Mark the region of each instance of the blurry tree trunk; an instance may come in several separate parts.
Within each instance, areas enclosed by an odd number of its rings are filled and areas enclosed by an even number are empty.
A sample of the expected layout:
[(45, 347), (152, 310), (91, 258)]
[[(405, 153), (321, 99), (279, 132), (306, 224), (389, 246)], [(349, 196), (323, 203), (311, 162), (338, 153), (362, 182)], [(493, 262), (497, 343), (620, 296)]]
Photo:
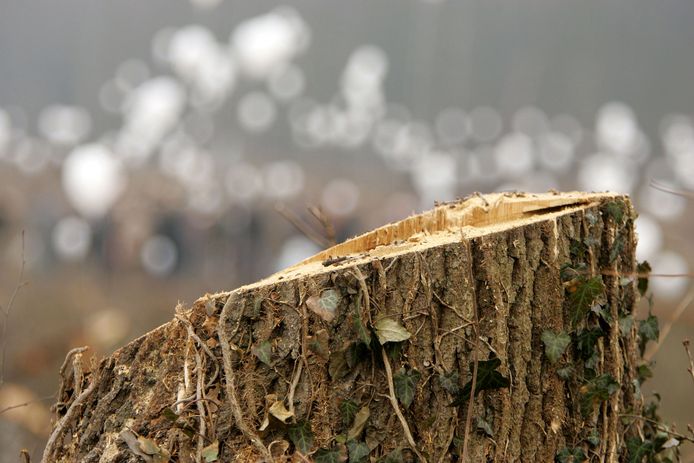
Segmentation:
[(631, 317), (638, 294), (635, 275), (633, 213), (628, 198), (611, 194), (478, 195), (378, 229), (332, 248), (263, 281), (225, 293), (204, 296), (187, 309), (179, 307), (174, 320), (142, 336), (93, 367), (83, 365), (79, 353), (66, 365), (53, 435), (44, 461), (119, 462), (152, 461), (382, 461), (551, 462), (558, 455), (588, 455), (597, 461), (619, 461), (625, 453), (625, 436), (638, 433), (638, 422), (627, 429), (619, 414), (639, 412), (640, 400), (635, 391), (637, 352), (636, 325)]

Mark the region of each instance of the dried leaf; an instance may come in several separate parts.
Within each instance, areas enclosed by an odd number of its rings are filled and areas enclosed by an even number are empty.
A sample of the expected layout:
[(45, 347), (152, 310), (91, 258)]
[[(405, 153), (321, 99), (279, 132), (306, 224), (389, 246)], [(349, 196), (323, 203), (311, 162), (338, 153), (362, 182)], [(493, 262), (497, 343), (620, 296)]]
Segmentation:
[(356, 413), (352, 427), (349, 430), (347, 436), (348, 440), (355, 440), (360, 436), (363, 431), (370, 416), (370, 411), (368, 406), (364, 406)]
[(325, 321), (330, 322), (334, 319), (338, 307), (341, 300), (341, 296), (338, 290), (332, 288), (324, 290), (319, 296), (310, 296), (306, 301), (306, 306)]
[(149, 455), (156, 455), (161, 453), (161, 450), (153, 440), (144, 437), (140, 435), (137, 439), (141, 450), (145, 453)]
[(219, 443), (217, 439), (213, 443), (203, 448), (201, 454), (203, 458), (205, 463), (209, 463), (217, 461), (219, 452)]
[(280, 421), (286, 424), (287, 420), (294, 416), (294, 414), (286, 409), (285, 405), (284, 405), (283, 401), (276, 401), (271, 405), (269, 409), (269, 413)]
[(381, 318), (374, 325), (375, 330), (380, 343), (382, 345), (388, 342), (400, 342), (409, 339), (412, 335), (398, 322), (389, 318)]

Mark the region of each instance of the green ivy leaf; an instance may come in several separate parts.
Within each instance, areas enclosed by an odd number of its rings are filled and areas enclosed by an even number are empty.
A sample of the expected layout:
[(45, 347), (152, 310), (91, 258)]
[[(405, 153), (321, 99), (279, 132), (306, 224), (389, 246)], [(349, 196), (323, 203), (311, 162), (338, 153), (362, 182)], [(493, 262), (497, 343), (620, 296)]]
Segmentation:
[(582, 360), (589, 360), (593, 355), (599, 338), (605, 335), (604, 331), (600, 328), (593, 328), (589, 329), (580, 329), (575, 336), (575, 340), (576, 350)]
[(480, 431), (481, 431), (489, 437), (494, 437), (493, 431), (491, 426), (486, 420), (481, 417), (476, 417), (476, 428)]
[(347, 457), (344, 446), (337, 447), (333, 447), (332, 449), (325, 449), (321, 448), (313, 455), (313, 459), (315, 463), (343, 463), (347, 461)]
[(359, 362), (365, 359), (369, 356), (369, 347), (362, 342), (352, 342), (344, 351), (344, 355), (348, 366), (350, 370), (354, 368)]
[(400, 342), (409, 339), (411, 335), (400, 323), (390, 318), (381, 318), (375, 323), (374, 327), (376, 331), (376, 334), (381, 345), (382, 345), (388, 342)]
[[(510, 385), (510, 380), (502, 375), (497, 369), (501, 364), (501, 359), (494, 357), (486, 361), (478, 361), (478, 367), (476, 384), (474, 393), (476, 397), (481, 391), (503, 388), (508, 388)], [(453, 401), (452, 406), (460, 406), (465, 404), (469, 400), (472, 387), (472, 382), (470, 379), (458, 393)], [(471, 363), (469, 367), (471, 374), (474, 370), (474, 363)]]
[(561, 368), (557, 369), (557, 374), (560, 378), (564, 380), (568, 380), (570, 379), (573, 372), (574, 371), (573, 367), (574, 366), (568, 365)]
[(370, 452), (368, 445), (364, 442), (357, 442), (353, 440), (347, 441), (347, 447), (349, 455), (349, 463), (361, 463), (365, 462)]
[(272, 345), (269, 340), (265, 340), (258, 345), (252, 348), (252, 352), (260, 361), (268, 366), (272, 366), (271, 356), (272, 358)]
[(393, 378), (394, 387), (396, 396), (405, 408), (406, 410), (410, 406), (414, 399), (416, 391), (416, 386), (422, 375), (418, 371), (413, 369), (406, 372), (402, 367), (398, 374), (394, 375)]
[(556, 456), (555, 461), (558, 463), (575, 463), (587, 461), (587, 457), (583, 449), (579, 447), (571, 448), (566, 447), (562, 449)]
[(442, 388), (450, 394), (455, 396), (460, 390), (460, 384), (459, 375), (458, 371), (455, 370), (448, 373), (442, 374), (439, 375), (439, 382)]
[(575, 326), (581, 320), (583, 320), (588, 313), (595, 300), (604, 293), (605, 288), (600, 276), (595, 276), (590, 278), (580, 277), (577, 280), (572, 292), (570, 292), (569, 300), (572, 310), (573, 308), (572, 322)]
[(624, 217), (625, 212), (623, 203), (619, 201), (612, 201), (605, 204), (604, 209), (607, 215), (617, 224), (622, 224)]
[(645, 276), (639, 276), (637, 285), (640, 295), (644, 296), (648, 288), (649, 282), (648, 276), (652, 269), (647, 260), (643, 262), (638, 264), (637, 267), (637, 273), (640, 275), (647, 275)]
[(609, 256), (609, 263), (613, 263), (622, 252), (624, 248), (624, 239), (621, 235), (617, 235), (610, 249)]
[(393, 450), (387, 455), (378, 460), (378, 463), (404, 463), (404, 459), (402, 453), (402, 452), (399, 448)]
[(606, 400), (619, 389), (619, 384), (610, 374), (602, 374), (602, 375), (595, 377), (582, 387), (581, 404), (581, 408), (584, 415), (588, 415), (593, 410), (594, 406)]
[(634, 323), (634, 319), (632, 315), (627, 315), (620, 318), (619, 321), (620, 335), (623, 337), (628, 337)]
[(641, 463), (645, 457), (651, 457), (656, 455), (656, 449), (654, 443), (649, 439), (642, 440), (638, 437), (634, 437), (627, 439), (627, 463)]
[(203, 448), (201, 452), (201, 455), (205, 463), (209, 463), (214, 462), (218, 460), (219, 448), (219, 441), (215, 440), (213, 443)]
[(640, 340), (639, 344), (642, 356), (648, 341), (657, 341), (659, 337), (659, 326), (657, 317), (651, 314), (645, 319), (639, 322), (639, 330)]
[(345, 399), (340, 403), (339, 408), (342, 420), (343, 426), (349, 426), (352, 422), (359, 408), (358, 404), (353, 401), (349, 399)]
[(545, 346), (545, 354), (551, 363), (556, 363), (558, 359), (562, 356), (571, 342), (571, 338), (566, 332), (560, 332), (556, 333), (551, 330), (544, 330), (541, 335), (541, 339)]
[(359, 294), (354, 305), (353, 317), (353, 327), (357, 335), (357, 337), (364, 345), (369, 346), (371, 342), (371, 335), (368, 330), (362, 319), (361, 310), (361, 291)]
[(303, 454), (307, 454), (310, 450), (313, 444), (313, 435), (309, 421), (302, 421), (288, 428), (288, 434), (290, 439), (298, 451), (299, 451)]
[(650, 368), (650, 364), (642, 364), (637, 367), (637, 375), (639, 383), (642, 384), (648, 379), (653, 377), (653, 374)]

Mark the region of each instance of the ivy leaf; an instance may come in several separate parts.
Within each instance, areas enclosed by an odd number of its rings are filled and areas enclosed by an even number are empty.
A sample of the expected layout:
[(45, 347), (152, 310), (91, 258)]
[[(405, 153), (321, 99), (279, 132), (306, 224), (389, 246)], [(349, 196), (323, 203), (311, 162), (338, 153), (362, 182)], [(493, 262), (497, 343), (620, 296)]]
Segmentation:
[(338, 447), (334, 447), (331, 449), (325, 449), (321, 448), (313, 455), (314, 463), (343, 463), (347, 460), (347, 456), (344, 450), (344, 445)]
[(365, 462), (370, 452), (368, 445), (364, 442), (357, 442), (353, 440), (347, 441), (347, 445), (349, 456), (349, 463), (361, 463)]
[(589, 360), (593, 355), (599, 338), (605, 335), (604, 331), (600, 328), (593, 328), (589, 329), (583, 329), (579, 330), (575, 337), (576, 350), (582, 360)]
[(354, 305), (353, 318), (352, 316), (353, 327), (357, 335), (357, 337), (361, 342), (367, 346), (369, 346), (371, 342), (371, 335), (368, 330), (362, 319), (361, 310), (361, 291), (358, 296)]
[[(508, 388), (510, 385), (510, 380), (502, 375), (497, 369), (501, 364), (501, 359), (494, 357), (486, 361), (479, 361), (477, 375), (475, 390), (475, 397), (483, 390), (490, 390), (502, 388)], [(451, 406), (460, 406), (464, 404), (469, 400), (472, 387), (472, 379), (461, 388)], [(474, 363), (471, 363), (469, 367), (471, 373), (474, 373)]]
[(603, 374), (596, 377), (591, 380), (581, 388), (581, 408), (584, 415), (588, 415), (593, 410), (594, 406), (606, 400), (619, 389), (619, 384), (610, 374)]
[(587, 461), (588, 458), (582, 448), (578, 447), (573, 448), (563, 448), (556, 456), (555, 461), (559, 463), (575, 463)]
[(313, 444), (313, 434), (311, 428), (310, 423), (306, 421), (302, 421), (288, 428), (288, 434), (290, 439), (298, 451), (299, 451), (303, 454), (307, 454), (310, 450)]
[(359, 408), (358, 404), (353, 401), (349, 399), (345, 399), (340, 403), (339, 408), (342, 420), (343, 426), (347, 426), (351, 424)]
[(624, 239), (621, 235), (617, 235), (610, 249), (609, 256), (609, 263), (613, 263), (622, 252), (624, 247)]
[(349, 369), (353, 369), (360, 361), (368, 357), (369, 353), (369, 347), (362, 342), (352, 342), (344, 351), (344, 355)]
[(646, 456), (654, 456), (656, 452), (655, 444), (649, 439), (642, 440), (638, 437), (634, 437), (627, 439), (627, 463), (641, 463)]
[(490, 424), (486, 420), (481, 417), (476, 417), (476, 428), (481, 431), (489, 437), (493, 437), (494, 436), (493, 431)]
[(624, 218), (624, 203), (617, 201), (612, 201), (605, 204), (604, 208), (607, 215), (617, 224), (621, 224)]
[(401, 449), (397, 448), (390, 452), (389, 454), (377, 461), (380, 463), (404, 463), (404, 460)]
[(376, 331), (376, 334), (381, 345), (382, 345), (388, 342), (400, 342), (409, 339), (411, 335), (399, 322), (389, 318), (381, 318), (375, 323), (374, 327)]
[(571, 375), (573, 372), (573, 366), (569, 365), (567, 365), (557, 370), (557, 374), (561, 379), (566, 380), (570, 379)]
[(639, 345), (642, 355), (645, 350), (646, 344), (650, 341), (657, 341), (659, 337), (659, 326), (657, 317), (651, 314), (646, 319), (639, 322), (639, 330), (640, 340)]
[(348, 364), (343, 351), (337, 351), (330, 354), (328, 367), (328, 371), (330, 376), (332, 380), (336, 380), (341, 378), (346, 375), (349, 371)]
[(396, 396), (405, 408), (405, 409), (409, 408), (415, 397), (417, 383), (421, 377), (421, 375), (418, 371), (413, 369), (407, 372), (401, 368), (398, 374), (394, 375), (393, 378), (394, 387)]
[(632, 315), (627, 315), (619, 318), (619, 323), (620, 335), (623, 337), (627, 337), (631, 330), (634, 323), (634, 319)]
[(355, 414), (353, 423), (347, 434), (347, 440), (354, 440), (358, 438), (362, 433), (367, 423), (370, 416), (370, 411), (368, 405), (363, 407)]
[(641, 262), (637, 266), (637, 272), (639, 275), (637, 285), (640, 295), (644, 296), (648, 288), (649, 281), (648, 276), (652, 269), (648, 261)]
[(570, 294), (569, 299), (572, 310), (573, 308), (572, 321), (574, 325), (585, 318), (594, 302), (604, 292), (605, 288), (600, 276), (596, 276), (591, 278), (579, 277), (575, 285), (569, 288)]
[(451, 395), (455, 395), (459, 392), (460, 388), (459, 381), (459, 375), (458, 371), (454, 371), (444, 374), (439, 375), (439, 380), (441, 387)]
[(215, 440), (213, 443), (203, 448), (201, 452), (201, 455), (205, 463), (209, 463), (214, 462), (218, 460), (219, 448), (219, 441)]
[(272, 365), (271, 359), (272, 355), (272, 344), (267, 340), (262, 342), (257, 346), (252, 348), (252, 353), (263, 363), (268, 366)]
[(551, 330), (545, 330), (541, 335), (541, 339), (545, 346), (545, 354), (551, 363), (556, 363), (558, 359), (562, 356), (568, 346), (571, 342), (571, 338), (566, 332), (560, 332), (556, 333)]

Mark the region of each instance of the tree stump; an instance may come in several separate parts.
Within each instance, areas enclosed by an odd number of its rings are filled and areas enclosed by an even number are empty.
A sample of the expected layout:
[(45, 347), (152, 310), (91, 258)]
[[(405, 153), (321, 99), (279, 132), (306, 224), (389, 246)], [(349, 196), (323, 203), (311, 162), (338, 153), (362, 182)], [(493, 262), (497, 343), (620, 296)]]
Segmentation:
[(377, 462), (475, 462), (582, 461), (583, 455), (594, 461), (624, 461), (627, 438), (639, 432), (639, 421), (626, 424), (621, 415), (640, 413), (638, 332), (632, 313), (638, 299), (632, 207), (627, 197), (609, 193), (511, 194), (475, 195), (383, 227), (336, 246), (264, 280), (232, 291), (203, 296), (189, 308), (177, 307), (174, 320), (137, 339), (90, 368), (77, 351), (66, 360), (53, 434), (46, 448), (44, 462), (250, 462), (254, 461)]

